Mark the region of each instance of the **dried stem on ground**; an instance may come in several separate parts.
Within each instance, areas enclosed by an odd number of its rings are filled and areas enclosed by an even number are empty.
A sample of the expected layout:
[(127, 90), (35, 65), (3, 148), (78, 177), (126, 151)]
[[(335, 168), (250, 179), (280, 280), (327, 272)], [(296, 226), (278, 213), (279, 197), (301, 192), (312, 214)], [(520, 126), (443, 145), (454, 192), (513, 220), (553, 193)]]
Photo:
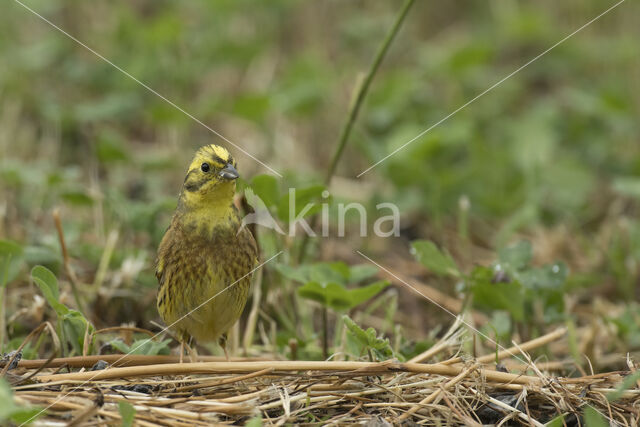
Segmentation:
[[(501, 372), (493, 364), (497, 355), (491, 354), (474, 359), (450, 358), (460, 350), (464, 325), (459, 321), (445, 334), (432, 353), (419, 355), (421, 360), (430, 360), (437, 356), (449, 358), (442, 363), (335, 361), (287, 361), (238, 359), (227, 363), (213, 357), (200, 357), (197, 363), (176, 363), (176, 357), (131, 355), (91, 356), (32, 361), (22, 360), (11, 376), (40, 373), (14, 387), (14, 398), (18, 403), (48, 408), (43, 418), (50, 422), (70, 421), (77, 423), (117, 423), (122, 421), (118, 404), (127, 401), (135, 410), (135, 421), (140, 425), (208, 425), (212, 423), (243, 423), (256, 416), (262, 417), (263, 424), (306, 423), (340, 424), (409, 421), (429, 425), (480, 425), (509, 419), (514, 424), (540, 426), (562, 413), (567, 417), (579, 416), (587, 403), (605, 416), (621, 424), (636, 425), (640, 419), (640, 389), (634, 384), (612, 401), (608, 400), (632, 370), (570, 378), (552, 375), (526, 353), (565, 337), (563, 328), (498, 353), (498, 361), (518, 353), (527, 364), (515, 364), (516, 372)], [(87, 371), (100, 358), (112, 364), (105, 370)], [(60, 366), (82, 367), (81, 372), (57, 373)]]

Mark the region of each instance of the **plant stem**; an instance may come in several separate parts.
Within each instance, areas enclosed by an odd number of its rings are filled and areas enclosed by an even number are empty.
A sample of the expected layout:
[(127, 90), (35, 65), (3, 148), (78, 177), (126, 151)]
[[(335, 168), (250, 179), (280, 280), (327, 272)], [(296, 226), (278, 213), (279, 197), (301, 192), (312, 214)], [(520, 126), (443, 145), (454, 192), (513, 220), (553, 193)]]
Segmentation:
[(84, 305), (78, 290), (78, 280), (70, 264), (70, 260), (65, 242), (61, 219), (58, 209), (55, 209), (52, 214), (57, 231), (63, 259), (63, 266), (71, 284), (72, 293), (78, 309), (83, 315), (85, 314)]
[(396, 18), (394, 24), (383, 41), (372, 63), (366, 76), (357, 87), (356, 95), (353, 99), (348, 116), (341, 133), (338, 145), (335, 151), (325, 178), (325, 185), (329, 186), (336, 169), (337, 164), (340, 159), (348, 141), (354, 123), (357, 118), (360, 108), (368, 92), (371, 83), (390, 46), (391, 43), (397, 34), (409, 10), (414, 2), (414, 0), (406, 0), (405, 4)]
[[(346, 121), (343, 126), (338, 143), (331, 160), (324, 182), (325, 186), (329, 187), (336, 170), (339, 161), (343, 153), (349, 139), (354, 124), (358, 116), (360, 109), (367, 94), (370, 86), (392, 42), (399, 31), (404, 20), (415, 0), (406, 0), (393, 25), (380, 46), (374, 59), (366, 75), (363, 79), (358, 81), (351, 103)], [(298, 253), (298, 263), (302, 262), (305, 256), (309, 239), (309, 235), (305, 234), (301, 243), (300, 249)], [(311, 228), (315, 229), (317, 225), (318, 216), (314, 215), (311, 221)]]
[(324, 305), (322, 308), (322, 317), (323, 339), (323, 358), (326, 360), (329, 354), (328, 333), (328, 308)]
[(4, 351), (5, 330), (6, 326), (5, 317), (6, 310), (5, 301), (5, 288), (8, 283), (8, 275), (11, 258), (11, 254), (7, 254), (6, 258), (2, 258), (3, 264), (2, 269), (0, 269), (0, 273), (2, 273), (2, 277), (0, 279), (0, 354)]

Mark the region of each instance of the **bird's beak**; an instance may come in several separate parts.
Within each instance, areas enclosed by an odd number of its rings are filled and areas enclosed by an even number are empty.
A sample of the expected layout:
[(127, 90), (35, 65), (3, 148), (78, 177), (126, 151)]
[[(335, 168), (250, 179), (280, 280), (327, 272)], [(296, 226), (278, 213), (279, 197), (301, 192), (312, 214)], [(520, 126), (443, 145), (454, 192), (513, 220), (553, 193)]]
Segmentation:
[(219, 175), (222, 179), (231, 181), (236, 179), (240, 176), (238, 172), (232, 164), (228, 163), (224, 168), (220, 170)]

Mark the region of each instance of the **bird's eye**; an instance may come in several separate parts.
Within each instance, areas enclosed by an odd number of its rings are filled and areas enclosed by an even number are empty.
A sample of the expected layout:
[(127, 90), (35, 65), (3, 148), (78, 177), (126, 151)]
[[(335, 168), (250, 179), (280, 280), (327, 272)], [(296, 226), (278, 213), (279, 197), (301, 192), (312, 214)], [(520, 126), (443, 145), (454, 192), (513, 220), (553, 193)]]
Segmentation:
[(205, 162), (206, 163), (202, 163), (201, 168), (202, 171), (205, 172), (209, 172), (210, 168), (210, 166), (209, 164)]

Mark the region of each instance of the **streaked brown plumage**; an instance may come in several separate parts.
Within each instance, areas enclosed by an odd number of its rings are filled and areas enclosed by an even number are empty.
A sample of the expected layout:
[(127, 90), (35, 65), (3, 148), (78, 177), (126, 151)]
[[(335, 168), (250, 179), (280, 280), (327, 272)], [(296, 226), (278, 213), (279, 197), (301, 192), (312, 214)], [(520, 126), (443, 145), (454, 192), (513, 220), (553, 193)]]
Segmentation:
[(257, 262), (257, 246), (249, 230), (241, 227), (241, 221), (237, 210), (233, 204), (237, 174), (234, 160), (226, 149), (210, 144), (198, 150), (188, 170), (179, 199), (179, 203), (170, 225), (159, 246), (156, 267), (159, 289), (157, 302), (158, 310), (164, 322), (173, 329), (184, 343), (192, 337), (199, 341), (210, 341), (219, 339), (223, 348), (227, 332), (239, 318), (245, 305), (250, 287), (251, 273)]

